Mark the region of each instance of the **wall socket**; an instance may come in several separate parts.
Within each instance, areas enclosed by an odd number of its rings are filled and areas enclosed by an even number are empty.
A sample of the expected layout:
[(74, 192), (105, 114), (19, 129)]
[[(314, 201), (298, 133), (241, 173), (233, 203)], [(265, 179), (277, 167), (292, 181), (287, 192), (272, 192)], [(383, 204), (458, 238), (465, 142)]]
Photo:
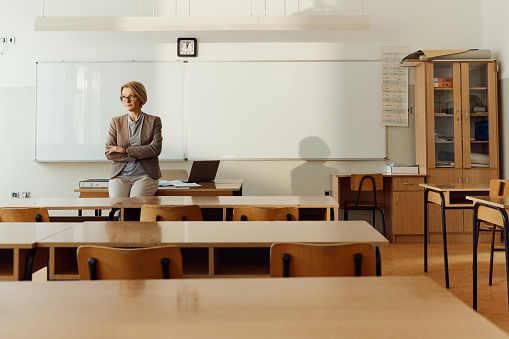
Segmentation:
[(12, 37), (7, 37), (7, 43), (12, 44), (16, 43), (15, 42), (15, 37), (11, 36)]
[(18, 198), (18, 192), (11, 192), (11, 198)]
[(331, 196), (331, 191), (329, 190), (325, 190), (324, 192), (324, 196)]
[(21, 197), (24, 198), (29, 198), (29, 192), (27, 191), (23, 191)]
[(0, 43), (2, 43), (2, 44), (7, 42), (7, 38), (5, 37), (0, 37)]

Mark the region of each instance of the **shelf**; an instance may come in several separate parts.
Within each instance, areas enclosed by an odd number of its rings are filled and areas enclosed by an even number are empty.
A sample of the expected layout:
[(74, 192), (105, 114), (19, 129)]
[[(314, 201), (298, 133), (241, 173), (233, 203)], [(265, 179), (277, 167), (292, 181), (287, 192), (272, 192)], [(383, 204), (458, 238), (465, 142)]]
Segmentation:
[(437, 141), (436, 139), (435, 144), (452, 144), (455, 142), (453, 141)]
[(487, 87), (472, 87), (470, 88), (468, 89), (470, 90), (487, 90)]
[(13, 264), (13, 249), (1, 249), (0, 252), (0, 280), (12, 280), (13, 278), (14, 271)]
[(454, 115), (455, 114), (441, 113), (434, 113), (434, 116), (437, 117), (453, 117)]

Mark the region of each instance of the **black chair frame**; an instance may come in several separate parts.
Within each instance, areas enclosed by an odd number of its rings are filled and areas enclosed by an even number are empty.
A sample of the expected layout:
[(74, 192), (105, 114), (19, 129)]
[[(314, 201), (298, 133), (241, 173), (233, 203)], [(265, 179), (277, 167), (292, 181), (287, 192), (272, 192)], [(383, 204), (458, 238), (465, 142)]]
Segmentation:
[[(375, 180), (371, 175), (367, 175), (362, 177), (358, 188), (356, 201), (354, 206), (348, 207), (348, 202), (345, 202), (344, 207), (344, 220), (348, 220), (350, 210), (372, 210), (373, 227), (376, 228), (376, 217), (375, 212), (378, 211), (380, 212), (382, 220), (382, 227), (384, 238), (386, 235), (385, 220), (383, 210), (378, 207), (376, 189)], [(373, 198), (374, 206), (359, 206), (362, 189), (362, 186), (365, 180), (371, 180), (373, 187)]]

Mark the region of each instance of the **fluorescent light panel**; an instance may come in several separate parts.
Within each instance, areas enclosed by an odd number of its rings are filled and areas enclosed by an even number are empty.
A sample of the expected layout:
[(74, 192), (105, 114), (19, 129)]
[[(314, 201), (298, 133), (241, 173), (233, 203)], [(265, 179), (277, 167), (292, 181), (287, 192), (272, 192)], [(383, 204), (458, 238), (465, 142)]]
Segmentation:
[(177, 16), (167, 17), (37, 17), (34, 25), (36, 31), (211, 31), (234, 30), (353, 30), (370, 30), (370, 16), (339, 16), (331, 15), (321, 16), (312, 16), (231, 16), (219, 17), (191, 16), (181, 17)]

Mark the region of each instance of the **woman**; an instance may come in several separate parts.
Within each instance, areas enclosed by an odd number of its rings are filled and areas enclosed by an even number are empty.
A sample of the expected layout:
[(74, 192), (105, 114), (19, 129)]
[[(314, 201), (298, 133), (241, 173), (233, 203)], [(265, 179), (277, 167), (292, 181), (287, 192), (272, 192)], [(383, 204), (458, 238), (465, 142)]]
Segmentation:
[(105, 153), (108, 160), (113, 160), (108, 188), (110, 197), (152, 196), (156, 193), (161, 175), (158, 158), (162, 148), (162, 126), (160, 118), (142, 112), (142, 107), (147, 101), (147, 95), (144, 85), (138, 82), (132, 81), (122, 86), (120, 99), (129, 113), (113, 118), (110, 124), (109, 133), (106, 144), (107, 151)]

